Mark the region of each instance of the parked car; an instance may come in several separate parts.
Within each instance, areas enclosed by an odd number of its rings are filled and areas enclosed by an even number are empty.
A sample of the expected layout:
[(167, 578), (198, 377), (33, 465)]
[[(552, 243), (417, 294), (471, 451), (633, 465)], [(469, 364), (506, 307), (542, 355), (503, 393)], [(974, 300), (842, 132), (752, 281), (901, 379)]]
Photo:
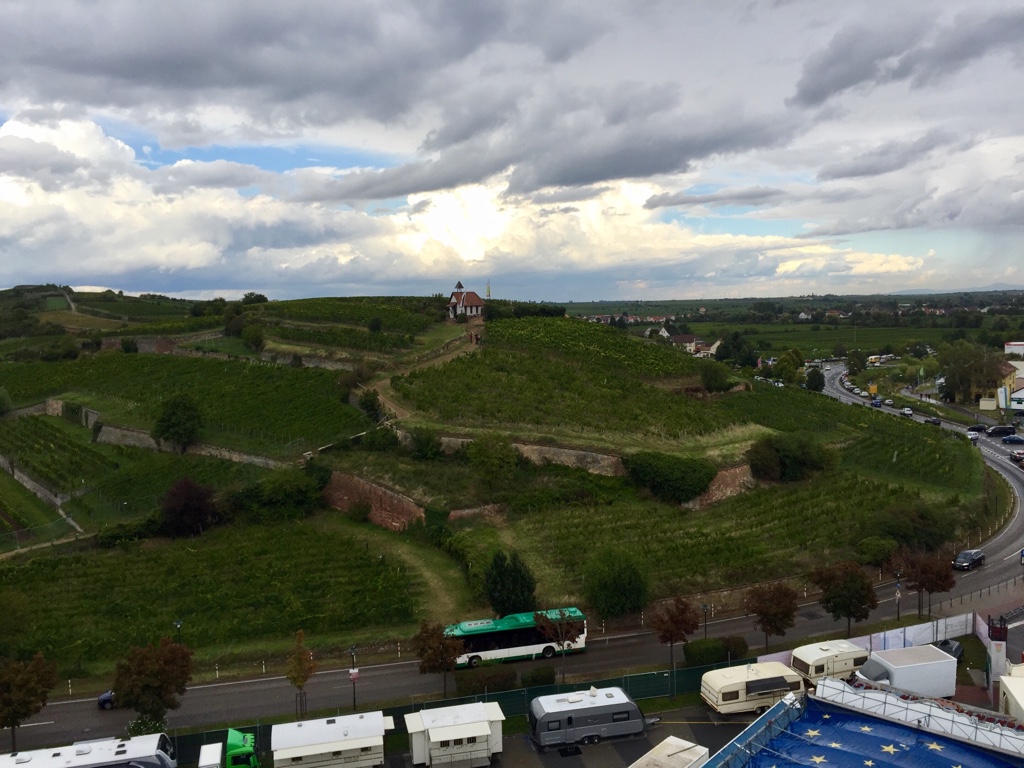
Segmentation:
[(976, 424), (967, 428), (967, 432), (976, 433), (985, 433), (989, 429), (988, 425), (980, 424)]
[(874, 407), (879, 407), (879, 409), (882, 405), (882, 401), (880, 399), (876, 398), (871, 400), (871, 405)]
[(1015, 450), (1010, 453), (1008, 457), (1012, 461), (1016, 463), (1021, 463), (1024, 459), (1024, 450)]
[(941, 420), (936, 417), (930, 417), (923, 419), (923, 423), (934, 425), (941, 426)]
[(1009, 425), (998, 425), (987, 428), (986, 433), (988, 437), (1002, 437), (1016, 434), (1016, 428)]
[(854, 388), (852, 391), (854, 395), (858, 395), (858, 397), (861, 393), (861, 389), (858, 387), (859, 388)]
[(952, 568), (959, 570), (971, 570), (975, 567), (985, 565), (985, 555), (983, 551), (979, 549), (972, 549), (960, 552), (952, 562)]
[(870, 396), (870, 392), (862, 390), (859, 394), (860, 397), (862, 397), (866, 398)]
[(1024, 437), (1015, 434), (1013, 435), (1007, 435), (1002, 438), (1002, 443), (1007, 444), (1024, 444)]
[(903, 416), (912, 417), (914, 414), (913, 410), (909, 407), (903, 407), (900, 412)]
[(108, 710), (113, 709), (116, 705), (113, 690), (108, 690), (99, 695), (97, 700), (98, 708), (104, 710)]
[(958, 664), (963, 660), (964, 654), (964, 650), (961, 643), (952, 639), (946, 639), (933, 643), (933, 645), (956, 659)]
[(894, 406), (894, 401), (891, 399), (885, 399), (883, 402), (884, 405), (890, 407)]

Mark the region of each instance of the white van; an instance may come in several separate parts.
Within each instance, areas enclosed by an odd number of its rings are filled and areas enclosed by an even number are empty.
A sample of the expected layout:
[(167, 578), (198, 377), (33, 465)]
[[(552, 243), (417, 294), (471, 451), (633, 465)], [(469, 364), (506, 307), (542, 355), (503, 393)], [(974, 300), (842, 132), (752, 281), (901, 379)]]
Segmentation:
[(780, 662), (761, 662), (709, 671), (701, 677), (701, 698), (714, 710), (723, 714), (742, 712), (762, 713), (791, 692), (803, 691), (803, 678), (795, 671)]
[(869, 652), (847, 640), (834, 640), (806, 645), (793, 649), (791, 665), (806, 681), (809, 687), (815, 685), (820, 678), (825, 677), (846, 678), (862, 666), (868, 660)]

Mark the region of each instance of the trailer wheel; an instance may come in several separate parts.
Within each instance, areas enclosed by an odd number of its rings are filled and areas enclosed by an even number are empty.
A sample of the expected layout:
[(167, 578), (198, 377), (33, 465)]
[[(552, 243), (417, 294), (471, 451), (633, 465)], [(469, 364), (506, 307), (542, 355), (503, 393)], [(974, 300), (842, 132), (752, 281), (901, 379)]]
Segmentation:
[(543, 657), (547, 659), (551, 659), (555, 654), (555, 649), (551, 646), (546, 646), (542, 652)]
[(755, 715), (759, 716), (764, 713), (767, 709), (767, 707), (765, 706), (761, 706), (755, 709)]
[(468, 662), (468, 667), (476, 669), (479, 665), (481, 660), (479, 656), (471, 656)]
[(595, 745), (599, 744), (601, 739), (600, 735), (594, 735), (590, 737), (590, 744)]

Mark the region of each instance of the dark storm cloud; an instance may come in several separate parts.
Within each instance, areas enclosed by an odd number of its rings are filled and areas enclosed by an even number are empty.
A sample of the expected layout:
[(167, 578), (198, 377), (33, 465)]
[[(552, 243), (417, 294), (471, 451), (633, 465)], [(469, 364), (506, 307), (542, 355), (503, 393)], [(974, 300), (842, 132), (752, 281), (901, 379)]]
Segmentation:
[(947, 26), (935, 28), (920, 18), (911, 23), (904, 21), (890, 26), (881, 24), (847, 27), (834, 35), (827, 47), (807, 58), (791, 104), (819, 106), (833, 96), (858, 86), (871, 86), (909, 79), (914, 87), (920, 87), (961, 70), (971, 62), (998, 51), (1007, 51), (1014, 55), (1019, 67), (1021, 51), (1024, 47), (1024, 10), (1019, 10), (983, 15), (979, 12), (963, 13)]
[(706, 194), (690, 194), (686, 192), (668, 193), (651, 196), (645, 203), (644, 208), (653, 209), (670, 206), (678, 206), (683, 207), (700, 205), (713, 207), (717, 206), (734, 205), (746, 206), (770, 204), (777, 202), (786, 196), (785, 192), (779, 188), (761, 187), (753, 187), (741, 189), (728, 189)]
[(955, 142), (960, 150), (967, 148), (972, 143), (964, 140), (957, 141), (944, 131), (937, 130), (911, 141), (895, 141), (887, 142), (847, 160), (825, 165), (818, 171), (818, 178), (824, 180), (858, 177), (874, 176), (901, 169), (938, 149), (947, 147)]

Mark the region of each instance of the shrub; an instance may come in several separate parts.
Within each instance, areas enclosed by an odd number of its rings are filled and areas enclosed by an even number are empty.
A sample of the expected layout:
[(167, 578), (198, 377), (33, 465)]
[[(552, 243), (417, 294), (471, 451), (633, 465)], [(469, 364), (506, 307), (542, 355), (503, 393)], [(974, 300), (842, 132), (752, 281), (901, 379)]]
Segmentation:
[(687, 667), (701, 667), (721, 663), (727, 660), (728, 652), (721, 638), (709, 638), (690, 641), (685, 644), (685, 659)]
[(375, 421), (379, 421), (383, 415), (383, 408), (377, 390), (373, 389), (363, 389), (358, 398), (358, 406), (367, 416)]
[(495, 436), (482, 436), (472, 442), (465, 451), (470, 465), (476, 472), (483, 486), (488, 489), (492, 490), (505, 486), (513, 479), (519, 460), (519, 453), (507, 439)]
[(104, 548), (113, 548), (128, 542), (148, 539), (159, 535), (162, 522), (162, 515), (158, 512), (154, 512), (140, 520), (125, 521), (106, 528), (99, 532), (95, 539), (97, 546)]
[(701, 360), (698, 364), (698, 369), (702, 385), (710, 393), (727, 391), (730, 387), (730, 380), (731, 374), (729, 368), (720, 362), (709, 360)]
[(668, 503), (685, 503), (705, 492), (717, 473), (717, 467), (707, 460), (684, 458), (653, 452), (640, 452), (623, 458), (623, 464), (627, 471), (631, 480), (635, 485), (647, 488), (659, 499)]
[(346, 517), (355, 522), (364, 523), (369, 521), (372, 510), (372, 505), (366, 501), (356, 501), (349, 506), (345, 513)]
[(542, 666), (531, 669), (524, 670), (520, 675), (522, 685), (524, 688), (540, 686), (554, 685), (556, 678), (556, 669), (552, 666)]
[(725, 636), (720, 639), (726, 652), (727, 660), (742, 658), (747, 655), (749, 648), (747, 641), (741, 636)]
[(161, 533), (173, 538), (184, 537), (196, 535), (213, 526), (218, 520), (217, 508), (213, 498), (213, 488), (199, 484), (188, 478), (183, 478), (175, 483), (166, 493), (161, 503), (161, 512), (162, 516)]
[(411, 438), (412, 442), (411, 449), (412, 454), (415, 458), (423, 460), (432, 460), (438, 458), (442, 455), (442, 448), (440, 439), (432, 430), (424, 428), (416, 428), (411, 431)]
[(756, 479), (777, 482), (790, 482), (802, 480), (809, 476), (813, 471), (831, 468), (838, 463), (838, 453), (833, 448), (818, 444), (807, 435), (798, 433), (781, 433), (761, 438), (753, 444), (746, 454), (753, 475)]
[(5, 415), (13, 409), (14, 405), (12, 398), (5, 388), (0, 387), (0, 416)]
[(857, 561), (861, 564), (868, 565), (881, 566), (889, 561), (899, 546), (898, 542), (890, 537), (872, 536), (860, 540), (856, 546)]
[(485, 666), (477, 669), (456, 671), (455, 676), (457, 696), (469, 696), (511, 690), (518, 688), (517, 674), (514, 668), (498, 666)]
[(139, 350), (137, 341), (131, 337), (123, 337), (120, 342), (122, 352), (129, 354), (138, 353)]
[(376, 452), (388, 452), (396, 450), (399, 445), (399, 440), (396, 433), (392, 429), (385, 427), (380, 427), (364, 434), (360, 441), (360, 446), (367, 451)]

